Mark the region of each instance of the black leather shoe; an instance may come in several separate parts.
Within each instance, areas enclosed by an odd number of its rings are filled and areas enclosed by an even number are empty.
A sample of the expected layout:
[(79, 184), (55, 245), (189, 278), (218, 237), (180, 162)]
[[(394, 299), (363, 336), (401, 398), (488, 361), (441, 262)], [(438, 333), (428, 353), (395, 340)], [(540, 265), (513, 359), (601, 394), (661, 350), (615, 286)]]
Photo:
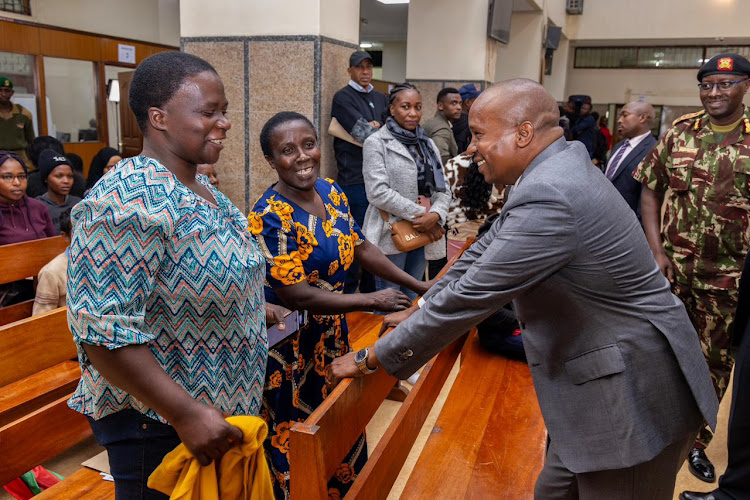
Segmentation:
[(681, 493), (679, 497), (680, 500), (715, 500), (715, 497), (712, 492), (708, 492), (704, 493), (700, 492), (684, 491), (686, 492)]
[(714, 466), (707, 457), (703, 449), (693, 448), (690, 452), (688, 456), (689, 470), (694, 476), (703, 481), (708, 483), (712, 483), (716, 481)]

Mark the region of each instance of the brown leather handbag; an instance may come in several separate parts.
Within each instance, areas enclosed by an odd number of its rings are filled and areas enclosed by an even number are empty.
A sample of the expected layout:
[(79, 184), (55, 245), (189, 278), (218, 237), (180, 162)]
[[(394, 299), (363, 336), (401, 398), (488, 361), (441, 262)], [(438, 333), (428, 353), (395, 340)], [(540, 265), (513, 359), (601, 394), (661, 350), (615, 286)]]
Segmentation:
[(429, 236), (425, 233), (420, 232), (414, 229), (413, 223), (405, 220), (400, 220), (394, 223), (390, 223), (388, 214), (384, 211), (380, 209), (380, 215), (388, 226), (391, 232), (391, 237), (397, 249), (402, 252), (408, 252), (425, 246), (431, 242)]

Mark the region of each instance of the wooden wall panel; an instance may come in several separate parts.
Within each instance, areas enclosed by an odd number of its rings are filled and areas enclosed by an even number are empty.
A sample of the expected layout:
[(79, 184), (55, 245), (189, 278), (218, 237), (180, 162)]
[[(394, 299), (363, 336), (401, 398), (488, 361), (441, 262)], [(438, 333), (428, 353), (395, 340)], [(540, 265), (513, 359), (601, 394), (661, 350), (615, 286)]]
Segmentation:
[(98, 151), (109, 144), (102, 142), (73, 142), (69, 143), (65, 143), (64, 148), (67, 153), (74, 153), (82, 157), (84, 168), (84, 176), (87, 176), (91, 161)]
[(10, 22), (0, 21), (0, 51), (27, 54), (41, 54), (40, 43), (40, 29), (37, 27), (14, 23)]
[[(101, 60), (108, 64), (117, 65), (125, 67), (133, 68), (143, 60), (151, 55), (165, 51), (172, 50), (178, 50), (177, 47), (173, 48), (158, 46), (135, 42), (125, 41), (109, 38), (101, 38)], [(136, 64), (122, 63), (118, 61), (118, 45), (121, 44), (135, 46), (136, 50)]]
[(42, 28), (40, 31), (40, 43), (41, 53), (46, 56), (94, 61), (101, 60), (100, 37)]

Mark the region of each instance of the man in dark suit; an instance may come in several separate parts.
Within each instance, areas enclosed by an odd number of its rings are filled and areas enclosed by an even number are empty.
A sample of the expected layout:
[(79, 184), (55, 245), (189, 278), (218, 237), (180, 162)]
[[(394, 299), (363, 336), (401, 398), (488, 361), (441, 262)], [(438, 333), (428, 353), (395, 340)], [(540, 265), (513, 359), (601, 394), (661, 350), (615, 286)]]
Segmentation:
[(653, 107), (648, 103), (636, 101), (627, 104), (622, 108), (617, 122), (619, 134), (625, 139), (615, 146), (605, 171), (605, 175), (614, 185), (637, 216), (639, 221), (641, 220), (641, 209), (640, 205), (641, 189), (641, 184), (632, 178), (632, 173), (645, 156), (656, 144), (656, 140), (651, 133), (651, 128), (654, 117)]
[(472, 106), (469, 118), (473, 138), (468, 150), (488, 183), (515, 186), (499, 217), (492, 226), (407, 313), (397, 313), (397, 328), (369, 348), (345, 355), (332, 363), (329, 378), (332, 385), (345, 377), (360, 376), (380, 367), (400, 378), (408, 377), (445, 346), (512, 300), (523, 335), (524, 348), (550, 440), (545, 466), (536, 484), (536, 498), (582, 498), (671, 500), (677, 474), (704, 418), (715, 426), (718, 403), (697, 337), (682, 303), (670, 291), (670, 285), (658, 269), (636, 217), (611, 184), (591, 162), (586, 148), (578, 141), (565, 142), (556, 101), (539, 83), (519, 79), (499, 83), (484, 92)]
[(750, 498), (750, 324), (748, 320), (750, 315), (750, 254), (746, 258), (739, 286), (739, 295), (733, 333), (733, 346), (739, 346), (735, 359), (732, 404), (731, 404), (728, 435), (728, 465), (726, 471), (719, 479), (719, 488), (711, 492), (705, 493), (686, 491), (680, 495), (680, 500), (736, 500)]

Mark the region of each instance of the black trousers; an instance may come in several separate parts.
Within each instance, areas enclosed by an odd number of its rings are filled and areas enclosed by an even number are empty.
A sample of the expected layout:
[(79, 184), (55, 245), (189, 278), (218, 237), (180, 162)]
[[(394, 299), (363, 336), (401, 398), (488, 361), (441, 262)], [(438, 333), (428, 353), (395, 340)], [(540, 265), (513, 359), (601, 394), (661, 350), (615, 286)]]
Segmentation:
[(728, 465), (726, 470), (719, 480), (719, 488), (713, 492), (716, 500), (737, 500), (750, 498), (750, 323), (746, 328), (739, 348), (737, 352), (734, 371), (733, 392), (728, 431)]

